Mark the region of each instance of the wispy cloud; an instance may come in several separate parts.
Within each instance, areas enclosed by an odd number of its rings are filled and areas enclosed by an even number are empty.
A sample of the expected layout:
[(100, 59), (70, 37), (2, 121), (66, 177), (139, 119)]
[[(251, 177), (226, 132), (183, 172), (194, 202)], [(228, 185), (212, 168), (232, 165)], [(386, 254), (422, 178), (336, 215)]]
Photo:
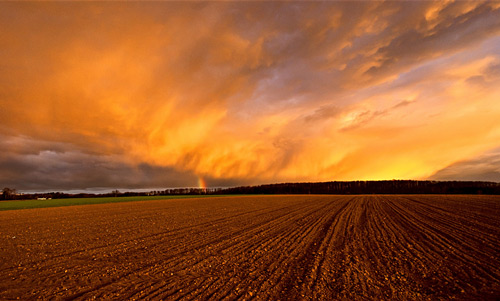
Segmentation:
[(500, 182), (500, 149), (494, 149), (479, 155), (471, 159), (462, 160), (454, 163), (438, 171), (430, 177), (430, 179), (443, 180), (460, 180), (483, 181), (487, 181)]

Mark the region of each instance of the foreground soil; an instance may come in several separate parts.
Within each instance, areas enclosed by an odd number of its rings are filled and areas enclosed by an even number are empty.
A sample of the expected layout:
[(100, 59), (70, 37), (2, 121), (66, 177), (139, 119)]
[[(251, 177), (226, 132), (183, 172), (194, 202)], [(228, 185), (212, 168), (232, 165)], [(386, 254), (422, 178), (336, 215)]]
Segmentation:
[(390, 299), (410, 300), (439, 299), (493, 300), (500, 298), (500, 196), (248, 196), (137, 202), (0, 212), (0, 299), (141, 299), (271, 299), (275, 300)]

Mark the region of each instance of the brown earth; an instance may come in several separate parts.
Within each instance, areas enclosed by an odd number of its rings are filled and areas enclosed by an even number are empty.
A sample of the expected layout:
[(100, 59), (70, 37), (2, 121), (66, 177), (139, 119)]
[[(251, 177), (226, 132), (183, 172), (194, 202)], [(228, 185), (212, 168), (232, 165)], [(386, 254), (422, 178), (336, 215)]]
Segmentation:
[(500, 298), (500, 196), (248, 196), (238, 197), (170, 200), (81, 206), (0, 212), (0, 299), (140, 299), (265, 299), (282, 300), (313, 299), (321, 300), (344, 299), (397, 299), (401, 300), (450, 299), (483, 300)]

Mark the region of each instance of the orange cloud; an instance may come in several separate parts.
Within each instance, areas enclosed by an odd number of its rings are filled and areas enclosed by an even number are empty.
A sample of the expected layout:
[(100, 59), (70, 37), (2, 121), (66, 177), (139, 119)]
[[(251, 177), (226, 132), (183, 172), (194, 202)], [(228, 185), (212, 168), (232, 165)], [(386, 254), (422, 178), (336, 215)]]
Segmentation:
[[(9, 151), (0, 156), (0, 179), (11, 186), (81, 188), (67, 182), (57, 186), (57, 171), (86, 186), (119, 184), (120, 171), (136, 175), (140, 182), (124, 176), (131, 188), (162, 184), (179, 185), (180, 178), (189, 186), (196, 186), (199, 178), (205, 179), (208, 185), (253, 184), (265, 182), (410, 178), (425, 178), (455, 162), (466, 160), (498, 147), (500, 108), (498, 104), (500, 73), (500, 8), (492, 2), (392, 2), (234, 3), (230, 2), (188, 3), (7, 3), (1, 3), (0, 74), (0, 122), (1, 147)], [(14, 169), (45, 171), (52, 180), (35, 185), (36, 176), (25, 177)], [(111, 180), (84, 181), (92, 172), (99, 173), (103, 167), (116, 172), (104, 172)], [(84, 169), (77, 161), (87, 162)], [(148, 185), (148, 176), (155, 177)]]

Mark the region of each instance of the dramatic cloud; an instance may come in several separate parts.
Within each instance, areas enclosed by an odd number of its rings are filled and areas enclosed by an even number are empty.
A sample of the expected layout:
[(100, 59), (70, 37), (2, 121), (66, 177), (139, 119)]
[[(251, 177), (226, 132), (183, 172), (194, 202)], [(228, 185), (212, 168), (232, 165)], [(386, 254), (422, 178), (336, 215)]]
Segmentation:
[(481, 155), (473, 159), (457, 162), (435, 173), (431, 178), (438, 180), (460, 180), (483, 181), (489, 181), (498, 182), (500, 178), (500, 149), (496, 149)]
[(194, 186), (201, 177), (210, 185), (256, 184), (266, 182), (410, 178), (424, 179), (457, 162), (476, 162), (477, 156), (500, 146), (500, 5), (496, 2), (467, 1), (357, 2), (104, 2), (84, 2), (0, 3), (0, 148), (0, 184), (19, 189), (74, 189), (94, 187), (124, 188)]
[[(148, 188), (164, 187), (166, 182), (173, 187), (197, 186), (197, 177), (186, 172), (180, 172), (167, 167), (152, 166), (146, 163), (132, 165), (122, 162), (119, 157), (112, 155), (100, 155), (84, 153), (74, 150), (72, 146), (64, 143), (48, 143), (20, 137), (13, 139), (2, 136), (5, 148), (0, 161), (0, 182), (9, 187), (22, 187), (26, 190), (44, 191), (48, 188), (61, 190), (91, 188), (118, 188), (122, 187), (133, 188)], [(23, 182), (18, 181), (23, 178)]]

